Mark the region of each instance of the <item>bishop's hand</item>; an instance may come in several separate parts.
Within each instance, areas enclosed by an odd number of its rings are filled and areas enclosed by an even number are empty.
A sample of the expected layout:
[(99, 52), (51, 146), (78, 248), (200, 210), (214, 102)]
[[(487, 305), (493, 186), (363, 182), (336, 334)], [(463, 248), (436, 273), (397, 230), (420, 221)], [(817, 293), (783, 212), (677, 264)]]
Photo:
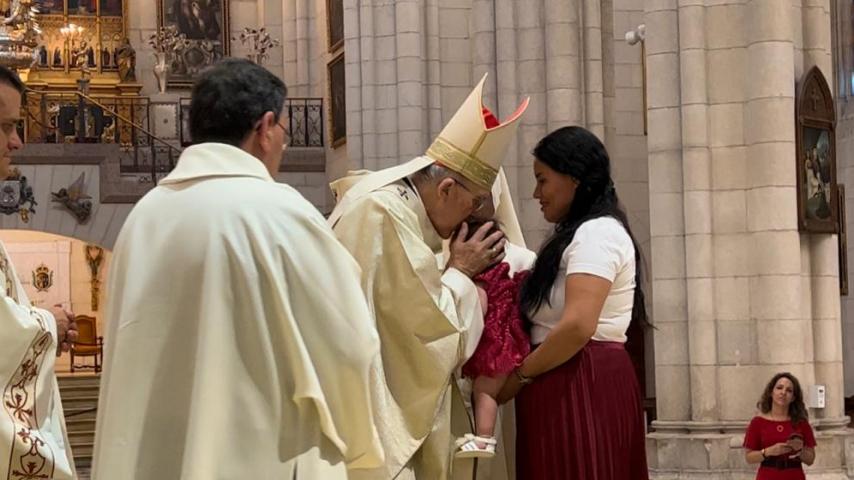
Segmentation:
[(489, 267), (501, 261), (505, 257), (504, 247), (506, 241), (502, 232), (497, 230), (489, 235), (489, 231), (494, 227), (494, 222), (487, 222), (469, 236), (468, 223), (463, 223), (460, 228), (452, 238), (450, 245), (450, 258), (448, 262), (448, 268), (454, 268), (473, 278)]

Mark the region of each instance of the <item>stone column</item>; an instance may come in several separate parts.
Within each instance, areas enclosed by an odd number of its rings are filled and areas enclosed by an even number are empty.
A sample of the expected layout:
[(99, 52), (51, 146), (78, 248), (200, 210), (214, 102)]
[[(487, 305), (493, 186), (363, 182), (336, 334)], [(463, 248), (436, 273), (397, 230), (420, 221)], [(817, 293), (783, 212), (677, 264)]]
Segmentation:
[(653, 304), (655, 332), (656, 385), (657, 417), (660, 422), (685, 422), (691, 419), (691, 378), (689, 368), (688, 303), (686, 285), (685, 226), (683, 207), (683, 189), (682, 138), (679, 52), (678, 47), (678, 14), (675, 0), (645, 3), (646, 42), (648, 117), (648, 150), (650, 209), (650, 224)]
[(423, 153), (468, 93), (473, 83), (471, 74), (472, 62), (469, 25), (471, 1), (448, 2), (407, 0), (392, 2), (377, 0), (364, 1), (346, 0), (345, 5), (345, 36), (348, 124), (347, 147), (349, 168), (379, 169), (398, 164)]

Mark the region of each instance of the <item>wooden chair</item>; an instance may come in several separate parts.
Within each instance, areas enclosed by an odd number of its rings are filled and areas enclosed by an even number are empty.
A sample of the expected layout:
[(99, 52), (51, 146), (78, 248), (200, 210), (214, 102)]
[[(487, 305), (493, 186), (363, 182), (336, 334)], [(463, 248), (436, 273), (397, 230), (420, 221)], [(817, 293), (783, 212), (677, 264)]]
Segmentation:
[[(70, 352), (71, 364), (71, 372), (73, 373), (76, 368), (94, 368), (95, 373), (99, 373), (101, 368), (103, 349), (103, 337), (97, 335), (97, 323), (94, 317), (82, 315), (78, 315), (74, 317), (78, 330), (78, 340), (72, 344)], [(86, 364), (75, 365), (75, 357), (90, 357), (94, 357), (94, 366)]]

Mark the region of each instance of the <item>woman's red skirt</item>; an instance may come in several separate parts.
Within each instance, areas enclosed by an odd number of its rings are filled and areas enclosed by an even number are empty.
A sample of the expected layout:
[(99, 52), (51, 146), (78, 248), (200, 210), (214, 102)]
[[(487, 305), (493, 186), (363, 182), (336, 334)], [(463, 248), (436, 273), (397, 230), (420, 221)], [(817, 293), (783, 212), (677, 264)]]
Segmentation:
[(517, 451), (517, 478), (531, 480), (645, 480), (649, 478), (645, 450), (645, 432), (639, 386), (630, 358), (622, 343), (591, 341), (566, 363), (536, 378), (534, 382), (524, 387), (516, 397)]

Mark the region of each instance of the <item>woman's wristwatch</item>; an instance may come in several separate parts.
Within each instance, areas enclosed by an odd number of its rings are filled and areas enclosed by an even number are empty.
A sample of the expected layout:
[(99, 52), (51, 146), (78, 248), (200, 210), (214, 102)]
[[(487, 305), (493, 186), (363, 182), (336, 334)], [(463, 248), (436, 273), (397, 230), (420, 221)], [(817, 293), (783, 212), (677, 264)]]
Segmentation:
[(522, 365), (518, 366), (514, 369), (514, 373), (519, 381), (520, 385), (527, 385), (533, 382), (535, 378), (525, 376), (521, 372), (521, 366)]

